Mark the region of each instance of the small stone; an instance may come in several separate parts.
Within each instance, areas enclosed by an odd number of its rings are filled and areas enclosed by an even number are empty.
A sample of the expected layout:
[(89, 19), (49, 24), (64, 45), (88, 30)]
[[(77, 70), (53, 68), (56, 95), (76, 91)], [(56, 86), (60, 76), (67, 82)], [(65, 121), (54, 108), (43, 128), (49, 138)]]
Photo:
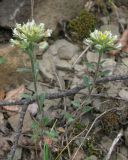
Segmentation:
[(72, 83), (70, 88), (73, 88), (77, 86), (83, 82), (83, 80), (78, 78), (78, 77), (75, 76), (73, 79)]
[(110, 17), (106, 16), (108, 17), (104, 16), (106, 17), (102, 17), (101, 20), (105, 26), (106, 25), (109, 23), (110, 19)]
[(113, 142), (109, 137), (105, 136), (104, 136), (101, 141), (101, 147), (103, 150), (108, 152)]
[(128, 100), (128, 91), (124, 89), (123, 88), (120, 92), (119, 90), (119, 96), (124, 99)]
[(119, 93), (121, 87), (121, 83), (120, 82), (115, 85), (115, 82), (110, 83), (104, 85), (104, 86), (107, 90), (108, 97), (109, 96), (111, 96), (116, 97)]
[(3, 124), (4, 118), (3, 113), (0, 112), (0, 124)]
[(100, 30), (104, 32), (105, 31), (111, 31), (113, 35), (115, 35), (119, 36), (120, 35), (119, 30), (119, 26), (115, 24), (112, 24), (108, 25), (102, 25), (100, 28)]
[(86, 157), (90, 160), (98, 160), (98, 158), (94, 155), (93, 155), (89, 157)]
[(128, 65), (128, 58), (123, 58), (122, 61), (127, 67)]
[(128, 127), (127, 127), (124, 132), (125, 144), (128, 148)]
[(102, 71), (109, 71), (108, 75), (112, 75), (114, 70), (116, 66), (116, 62), (112, 59), (105, 59), (105, 61), (102, 65)]
[[(23, 124), (22, 132), (24, 133), (30, 131), (31, 130), (32, 120), (30, 116), (30, 113), (27, 111), (25, 115), (24, 121)], [(10, 124), (14, 130), (15, 132), (17, 129), (20, 116), (19, 112), (18, 114), (11, 116), (8, 120)]]
[(65, 60), (58, 60), (56, 63), (56, 67), (58, 70), (67, 71), (72, 71), (72, 66)]
[(43, 59), (39, 61), (39, 68), (43, 76), (43, 78), (50, 81), (54, 79), (54, 73), (53, 75), (55, 68), (53, 56), (47, 53), (46, 52), (43, 56)]
[(90, 62), (98, 62), (98, 57), (99, 57), (98, 53), (95, 53), (88, 51), (86, 57), (89, 63)]
[(61, 45), (58, 49), (58, 54), (60, 59), (68, 60), (72, 60), (70, 59), (76, 54), (78, 54), (79, 50), (79, 48), (75, 45), (65, 40), (62, 41), (61, 39), (62, 43), (62, 47)]

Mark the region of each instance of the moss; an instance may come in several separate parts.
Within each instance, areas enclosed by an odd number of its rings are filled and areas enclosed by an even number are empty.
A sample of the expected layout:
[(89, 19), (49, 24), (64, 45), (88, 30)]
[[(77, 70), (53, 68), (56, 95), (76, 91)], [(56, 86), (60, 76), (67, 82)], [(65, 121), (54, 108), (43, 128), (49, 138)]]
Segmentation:
[(73, 39), (75, 38), (77, 40), (82, 40), (84, 38), (89, 36), (90, 32), (94, 30), (96, 25), (96, 20), (95, 16), (91, 13), (84, 10), (83, 10), (78, 17), (75, 18), (70, 21), (68, 27), (70, 33), (71, 31), (71, 35)]

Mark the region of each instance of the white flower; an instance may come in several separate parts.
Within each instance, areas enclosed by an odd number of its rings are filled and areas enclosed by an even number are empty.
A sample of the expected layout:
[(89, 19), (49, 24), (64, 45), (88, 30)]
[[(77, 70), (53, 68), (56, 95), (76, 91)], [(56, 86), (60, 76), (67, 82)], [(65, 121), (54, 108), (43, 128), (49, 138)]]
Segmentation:
[[(15, 39), (11, 40), (11, 43), (14, 45), (18, 45), (18, 46), (23, 48), (27, 47), (29, 43), (36, 43), (40, 40), (44, 38), (50, 37), (52, 33), (52, 30), (48, 29), (49, 30), (45, 30), (45, 26), (44, 23), (40, 23), (39, 25), (36, 24), (34, 20), (30, 21), (32, 22), (28, 21), (26, 24), (20, 25), (22, 24), (17, 24), (16, 22), (16, 27), (14, 28), (13, 33), (14, 38)], [(26, 45), (24, 44), (27, 43)]]
[(99, 50), (103, 49), (107, 50), (112, 49), (116, 49), (120, 46), (115, 45), (116, 41), (117, 43), (118, 37), (115, 35), (114, 37), (110, 31), (101, 32), (101, 31), (96, 30), (90, 34), (90, 38), (86, 39), (85, 38), (85, 43), (89, 44), (89, 45), (93, 46), (97, 49)]

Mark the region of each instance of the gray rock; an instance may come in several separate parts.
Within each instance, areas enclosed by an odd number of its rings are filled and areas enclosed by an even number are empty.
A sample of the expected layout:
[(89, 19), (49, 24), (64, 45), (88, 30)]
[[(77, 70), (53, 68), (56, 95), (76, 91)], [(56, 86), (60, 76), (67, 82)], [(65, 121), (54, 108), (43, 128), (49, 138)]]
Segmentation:
[(111, 31), (113, 35), (115, 35), (119, 36), (120, 35), (119, 30), (119, 26), (115, 24), (111, 24), (109, 25), (104, 25), (100, 27), (101, 32), (102, 31), (107, 31), (105, 30)]
[(116, 62), (112, 59), (105, 59), (105, 61), (102, 65), (102, 71), (107, 71), (108, 69), (109, 73), (108, 75), (112, 75), (114, 70), (116, 66)]
[(101, 20), (105, 26), (106, 25), (109, 23), (110, 19), (110, 17), (106, 16), (105, 17), (101, 17)]
[(71, 88), (73, 88), (77, 86), (83, 82), (83, 80), (75, 76), (73, 79), (71, 86)]
[(61, 41), (62, 43), (61, 45), (58, 49), (58, 54), (60, 59), (68, 60), (72, 60), (70, 59), (76, 54), (78, 54), (79, 50), (79, 48), (75, 45), (65, 40)]
[[(30, 116), (30, 113), (27, 111), (25, 115), (23, 126), (22, 130), (23, 134), (25, 132), (27, 132), (31, 130), (32, 120)], [(15, 132), (17, 129), (20, 115), (18, 112), (18, 114), (11, 116), (8, 120), (10, 124), (14, 130)]]
[(89, 63), (90, 62), (98, 62), (98, 57), (99, 57), (98, 53), (95, 53), (88, 51), (86, 57)]
[(74, 55), (78, 54), (79, 50), (80, 50), (78, 46), (71, 43), (64, 39), (59, 40), (55, 41), (55, 43), (49, 47), (48, 51), (46, 51), (50, 54), (56, 56), (54, 55), (58, 55), (60, 59), (65, 60), (71, 60), (71, 59)]
[(28, 21), (29, 17), (30, 19), (31, 11), (31, 0), (14, 0), (16, 1), (12, 0), (1, 0), (0, 3), (0, 26), (7, 27), (13, 27), (15, 26), (15, 22), (20, 23)]
[(122, 58), (122, 62), (128, 67), (128, 58)]
[(122, 88), (121, 83), (116, 83), (116, 84), (115, 86), (115, 82), (110, 82), (112, 83), (108, 83), (104, 85), (107, 90), (107, 94), (110, 96), (116, 97), (119, 93), (121, 86)]
[(83, 76), (87, 73), (87, 69), (86, 65), (80, 65), (76, 64), (74, 67), (75, 71), (75, 75), (76, 74), (78, 78), (83, 78)]
[(121, 64), (117, 64), (116, 68), (115, 69), (113, 74), (116, 75), (127, 75), (128, 73), (128, 67), (125, 65)]
[(128, 148), (128, 127), (127, 127), (124, 132), (125, 144)]
[(86, 157), (90, 160), (98, 160), (98, 158), (94, 155), (93, 155), (89, 157)]
[(101, 147), (103, 150), (108, 152), (111, 146), (113, 141), (111, 140), (113, 139), (108, 138), (110, 137), (104, 136), (101, 140)]
[(128, 91), (124, 89), (123, 89), (119, 91), (119, 96), (124, 99), (128, 100)]
[(35, 2), (34, 13), (34, 17), (38, 23), (43, 22), (50, 28), (52, 28), (54, 30), (56, 28), (57, 22), (59, 22), (64, 19), (69, 20), (73, 17), (74, 17), (84, 8), (85, 0), (67, 0), (49, 0), (45, 1), (42, 0)]
[(41, 72), (44, 77), (43, 76), (44, 79), (52, 81), (54, 78), (54, 73), (55, 69), (54, 60), (53, 56), (48, 53), (46, 53), (43, 55), (43, 59), (39, 61), (39, 68)]
[(67, 71), (72, 71), (73, 70), (71, 65), (65, 60), (57, 60), (56, 63), (56, 67), (58, 70)]

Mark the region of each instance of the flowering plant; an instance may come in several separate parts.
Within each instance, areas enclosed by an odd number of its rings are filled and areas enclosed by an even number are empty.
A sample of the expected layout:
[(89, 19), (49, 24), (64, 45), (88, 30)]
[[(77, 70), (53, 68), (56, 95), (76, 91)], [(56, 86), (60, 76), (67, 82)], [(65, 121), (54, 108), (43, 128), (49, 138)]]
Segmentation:
[(114, 37), (110, 31), (107, 31), (103, 32), (96, 30), (95, 31), (91, 33), (89, 38), (85, 39), (84, 43), (85, 41), (85, 43), (91, 45), (89, 46), (94, 46), (95, 49), (96, 47), (96, 49), (105, 51), (113, 49), (117, 49), (121, 47), (121, 45), (116, 45), (115, 43), (117, 42), (118, 38), (118, 37), (116, 34)]
[(13, 31), (13, 33), (14, 39), (12, 39), (10, 40), (13, 46), (14, 45), (15, 45), (22, 49), (27, 49), (31, 43), (36, 43), (43, 38), (46, 38), (51, 36), (52, 30), (49, 29), (45, 30), (45, 26), (44, 23), (40, 23), (39, 25), (36, 24), (34, 20), (30, 21), (32, 22), (28, 21), (26, 24), (20, 25), (22, 24), (16, 24), (16, 26)]

